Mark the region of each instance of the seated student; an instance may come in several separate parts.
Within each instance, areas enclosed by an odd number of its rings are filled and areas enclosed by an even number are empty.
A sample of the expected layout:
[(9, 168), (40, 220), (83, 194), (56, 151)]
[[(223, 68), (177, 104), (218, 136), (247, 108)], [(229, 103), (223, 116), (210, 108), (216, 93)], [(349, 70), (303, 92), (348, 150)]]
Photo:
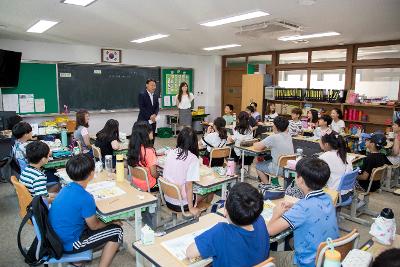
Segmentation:
[(223, 222), (219, 223), (195, 238), (195, 242), (190, 245), (186, 250), (186, 254), (189, 259), (201, 256), (204, 259), (209, 257), (213, 258), (212, 266), (253, 266), (267, 259), (269, 255), (269, 237), (264, 218), (260, 215), (263, 209), (263, 198), (257, 189), (247, 183), (237, 183), (231, 189), (227, 198), (225, 206), (225, 216), (228, 222)]
[(345, 124), (343, 120), (342, 121), (343, 117), (342, 112), (341, 110), (337, 108), (333, 108), (331, 112), (331, 116), (332, 120), (331, 127), (332, 130), (338, 133), (340, 133), (344, 132), (345, 126)]
[(254, 107), (250, 106), (246, 107), (246, 112), (247, 112), (249, 116), (248, 120), (251, 128), (253, 132), (256, 128), (257, 130), (257, 123), (256, 119), (251, 115), (254, 113)]
[(287, 119), (283, 116), (279, 116), (274, 119), (273, 124), (273, 132), (275, 133), (267, 137), (263, 140), (254, 144), (254, 148), (261, 150), (263, 150), (270, 147), (271, 151), (272, 160), (259, 162), (256, 166), (257, 173), (261, 180), (261, 182), (265, 184), (270, 183), (266, 174), (264, 173), (276, 173), (279, 167), (278, 162), (280, 156), (294, 154), (294, 149), (292, 139), (287, 131), (289, 123)]
[[(208, 126), (207, 132), (202, 138), (199, 143), (203, 146), (206, 146), (207, 150), (207, 154), (205, 156), (209, 161), (209, 156), (212, 149), (213, 148), (220, 148), (225, 146), (227, 141), (227, 131), (225, 127), (226, 123), (224, 119), (221, 117), (219, 117), (214, 120), (213, 125)], [(224, 162), (223, 158), (219, 159), (214, 159), (212, 163), (212, 167), (217, 166), (222, 166)]]
[(328, 115), (323, 115), (319, 118), (318, 122), (318, 126), (314, 131), (313, 133), (315, 137), (319, 139), (320, 138), (327, 133), (329, 133), (332, 131), (330, 127), (330, 126), (332, 122), (332, 118)]
[(233, 112), (234, 108), (232, 104), (226, 104), (224, 109), (224, 113), (225, 113), (223, 116), (224, 120), (226, 121), (226, 125), (232, 125), (234, 121), (234, 119)]
[[(240, 146), (241, 142), (244, 141), (253, 139), (253, 133), (250, 125), (249, 124), (249, 115), (246, 111), (241, 111), (238, 116), (236, 126), (233, 131), (233, 135), (229, 136), (228, 138), (228, 142), (230, 143), (235, 142), (235, 146)], [(238, 148), (234, 148), (231, 153), (231, 157), (234, 158), (235, 162), (238, 162), (240, 157), (241, 157), (241, 152)], [(255, 157), (248, 157), (248, 160), (252, 162), (254, 158)]]
[(167, 154), (163, 173), (163, 177), (170, 182), (179, 186), (181, 190), (182, 202), (181, 204), (178, 199), (171, 198), (165, 195), (166, 205), (171, 209), (179, 212), (181, 211), (180, 204), (184, 205), (184, 210), (189, 211), (193, 216), (200, 216), (200, 210), (196, 207), (198, 203), (203, 202), (211, 203), (214, 194), (202, 195), (197, 195), (193, 193), (193, 181), (200, 181), (200, 165), (197, 136), (193, 129), (189, 127), (185, 127), (179, 132), (177, 139), (177, 146)]
[(293, 108), (291, 112), (291, 116), (292, 120), (289, 121), (289, 125), (288, 129), (289, 134), (292, 136), (300, 135), (302, 132), (302, 123), (300, 119), (300, 118), (302, 114), (302, 110), (299, 108)]
[[(329, 166), (331, 174), (329, 179), (327, 183), (327, 187), (333, 190), (337, 191), (340, 184), (340, 180), (343, 175), (352, 171), (352, 163), (347, 160), (346, 143), (342, 136), (338, 135), (335, 131), (322, 136), (320, 142), (320, 146), (323, 151), (326, 151), (318, 157), (325, 161)], [(345, 191), (341, 194), (346, 193)]]
[(26, 146), (26, 156), (29, 163), (22, 172), (19, 179), (22, 184), (26, 187), (33, 197), (36, 196), (41, 196), (46, 197), (49, 203), (51, 203), (56, 195), (55, 193), (59, 191), (59, 186), (55, 185), (47, 189), (47, 178), (45, 173), (41, 170), (42, 166), (48, 162), (50, 154), (50, 150), (49, 146), (45, 143), (40, 141), (33, 141)]
[[(101, 130), (96, 134), (96, 138), (95, 145), (100, 148), (101, 152), (102, 159), (101, 160), (104, 165), (105, 161), (105, 156), (108, 155), (113, 155), (113, 150), (118, 150), (120, 145), (119, 144), (120, 140), (119, 139), (119, 123), (118, 121), (113, 119), (109, 119), (106, 123), (102, 130)], [(115, 156), (113, 156), (113, 168), (115, 168), (116, 160)]]
[(318, 120), (319, 120), (318, 116), (318, 112), (314, 109), (309, 109), (307, 113), (307, 121), (308, 129), (310, 129), (314, 130), (318, 125)]
[(398, 164), (400, 164), (400, 119), (397, 119), (397, 120), (393, 122), (392, 128), (395, 136), (394, 135), (394, 139), (392, 151), (392, 155), (387, 158), (391, 161), (391, 162), (393, 165)]
[(257, 112), (257, 103), (255, 102), (253, 102), (249, 105), (252, 106), (254, 108), (254, 112), (251, 113), (253, 114), (251, 114), (254, 119), (255, 119), (257, 123), (261, 121), (262, 119), (262, 118), (259, 112)]
[(290, 227), (293, 231), (294, 239), (294, 252), (281, 252), (271, 253), (271, 256), (276, 258), (276, 262), (277, 266), (289, 266), (293, 264), (301, 266), (315, 266), (316, 253), (320, 243), (325, 241), (328, 237), (335, 239), (339, 237), (339, 233), (335, 208), (332, 203), (331, 197), (325, 193), (322, 189), (326, 184), (330, 176), (330, 171), (327, 163), (317, 158), (303, 158), (297, 163), (296, 168), (297, 177), (295, 178), (295, 182), (305, 195), (305, 199), (300, 199), (296, 204), (284, 202), (274, 208), (273, 215), (267, 226), (270, 237), (276, 235)]
[[(382, 166), (386, 164), (391, 166), (391, 163), (386, 156), (379, 151), (386, 145), (386, 138), (384, 134), (380, 133), (374, 133), (366, 138), (366, 147), (369, 151), (366, 158), (365, 157), (362, 165), (360, 169), (360, 174), (358, 177), (358, 183), (362, 188), (363, 190), (367, 191), (370, 181), (370, 177), (373, 169)], [(373, 181), (370, 190), (372, 192), (374, 192), (380, 188), (381, 184), (379, 180), (377, 181)]]
[(26, 157), (26, 149), (27, 141), (32, 139), (32, 128), (30, 124), (26, 122), (23, 121), (18, 123), (13, 127), (12, 132), (13, 136), (16, 140), (14, 145), (13, 148), (13, 155), (18, 162), (20, 167), (21, 171), (22, 172), (28, 164)]
[(79, 154), (70, 159), (66, 165), (66, 172), (73, 182), (62, 188), (53, 202), (49, 211), (49, 221), (57, 235), (61, 239), (65, 253), (77, 253), (92, 249), (96, 249), (104, 245), (100, 261), (99, 266), (110, 266), (113, 258), (123, 240), (123, 231), (121, 227), (122, 223), (118, 221), (105, 224), (96, 217), (96, 204), (92, 195), (85, 190), (88, 184), (94, 177), (94, 172), (95, 166), (94, 161), (88, 154)]
[(91, 147), (90, 138), (88, 130), (89, 124), (89, 112), (86, 110), (80, 110), (76, 112), (76, 129), (74, 132), (74, 139), (80, 142), (82, 147), (82, 151), (81, 152), (85, 154), (87, 153), (91, 156), (93, 156), (93, 151), (92, 153)]
[(265, 120), (272, 120), (276, 117), (280, 115), (276, 112), (276, 108), (275, 103), (271, 103), (268, 107), (269, 107), (269, 110), (265, 116)]
[[(148, 177), (150, 189), (152, 191), (158, 191), (157, 183), (156, 179), (160, 176), (157, 171), (157, 158), (155, 150), (152, 145), (153, 133), (152, 129), (147, 122), (138, 122), (133, 126), (130, 139), (127, 156), (127, 162), (129, 166), (134, 167), (138, 166), (146, 169)], [(135, 177), (132, 177), (132, 183), (143, 191), (147, 191), (148, 189), (146, 181), (139, 179)]]

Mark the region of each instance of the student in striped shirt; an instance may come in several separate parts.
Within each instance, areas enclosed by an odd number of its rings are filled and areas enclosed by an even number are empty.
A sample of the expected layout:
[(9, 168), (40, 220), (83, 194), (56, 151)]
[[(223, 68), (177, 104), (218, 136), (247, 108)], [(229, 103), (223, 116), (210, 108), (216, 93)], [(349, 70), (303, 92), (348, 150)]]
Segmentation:
[(56, 194), (53, 192), (49, 194), (47, 187), (47, 178), (45, 174), (41, 171), (42, 166), (48, 162), (50, 154), (50, 150), (47, 144), (43, 142), (39, 141), (33, 141), (26, 146), (26, 156), (29, 163), (22, 172), (20, 176), (20, 182), (27, 187), (32, 196), (43, 196), (47, 198), (50, 204), (52, 202)]
[(289, 133), (292, 136), (300, 135), (301, 134), (303, 130), (302, 127), (302, 123), (300, 119), (300, 118), (302, 114), (302, 110), (299, 108), (293, 108), (291, 112), (292, 121), (291, 119), (289, 122), (289, 127), (288, 125)]

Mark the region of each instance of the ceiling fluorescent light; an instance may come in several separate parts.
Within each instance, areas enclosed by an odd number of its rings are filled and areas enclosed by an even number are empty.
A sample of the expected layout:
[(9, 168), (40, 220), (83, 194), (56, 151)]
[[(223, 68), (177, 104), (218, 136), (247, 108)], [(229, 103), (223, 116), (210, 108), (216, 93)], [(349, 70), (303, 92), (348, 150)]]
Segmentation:
[(211, 21), (205, 23), (201, 23), (200, 25), (209, 27), (213, 27), (230, 23), (256, 18), (270, 15), (271, 14), (261, 11), (254, 11), (256, 12), (252, 12), (235, 16), (225, 18)]
[(58, 22), (55, 21), (41, 20), (39, 21), (28, 29), (27, 32), (38, 33), (42, 33), (46, 31), (58, 23)]
[(324, 37), (340, 35), (340, 33), (334, 32), (322, 32), (324, 33), (319, 33), (304, 35), (296, 35), (279, 37), (278, 40), (283, 41), (293, 41), (307, 39)]
[(150, 41), (159, 39), (164, 38), (170, 36), (166, 34), (157, 34), (155, 35), (154, 35), (138, 39), (134, 40), (130, 41), (132, 42), (137, 43), (142, 43)]
[(66, 4), (70, 4), (75, 5), (82, 6), (86, 7), (87, 6), (97, 0), (63, 0), (62, 3)]
[(236, 44), (231, 44), (227, 45), (224, 45), (212, 47), (203, 48), (203, 50), (210, 51), (214, 50), (218, 50), (228, 48), (239, 47), (242, 45)]

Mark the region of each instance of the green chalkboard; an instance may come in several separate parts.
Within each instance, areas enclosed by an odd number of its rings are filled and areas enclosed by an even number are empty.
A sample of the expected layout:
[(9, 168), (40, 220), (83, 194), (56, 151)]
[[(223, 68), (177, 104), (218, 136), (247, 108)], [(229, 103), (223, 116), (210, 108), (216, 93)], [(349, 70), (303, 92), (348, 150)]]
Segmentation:
[(57, 85), (57, 69), (56, 64), (32, 63), (21, 63), (18, 87), (12, 88), (8, 88), (2, 89), (2, 94), (33, 94), (35, 99), (45, 99), (45, 112), (39, 112), (19, 113), (22, 114), (34, 114), (55, 113), (59, 112), (58, 108)]
[(162, 83), (162, 108), (173, 108), (177, 106), (173, 104), (174, 95), (175, 97), (178, 93), (179, 86), (181, 82), (186, 82), (188, 85), (188, 90), (193, 93), (193, 69), (184, 69), (179, 68), (175, 69), (162, 69), (161, 73)]

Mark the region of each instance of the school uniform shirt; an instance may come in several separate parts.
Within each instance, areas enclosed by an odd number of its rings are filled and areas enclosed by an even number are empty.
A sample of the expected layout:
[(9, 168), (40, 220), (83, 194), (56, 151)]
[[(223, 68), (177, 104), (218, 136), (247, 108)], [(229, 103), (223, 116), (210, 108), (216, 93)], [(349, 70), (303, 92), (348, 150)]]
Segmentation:
[(269, 171), (275, 174), (279, 167), (278, 166), (278, 161), (280, 156), (294, 154), (294, 149), (292, 139), (290, 135), (286, 132), (278, 132), (280, 133), (270, 135), (261, 141), (261, 142), (266, 148), (270, 148), (271, 150), (271, 154), (272, 160), (267, 166)]
[(48, 193), (46, 185), (47, 185), (47, 178), (45, 174), (40, 170), (28, 164), (22, 172), (19, 179), (22, 184), (27, 188), (30, 193), (32, 197), (39, 196), (48, 196)]
[[(380, 167), (386, 164), (388, 165), (392, 165), (391, 163), (386, 156), (382, 153), (378, 152), (379, 153), (369, 153), (366, 158), (365, 157), (362, 165), (360, 169), (362, 172), (366, 171), (369, 175), (367, 180), (358, 180), (359, 185), (365, 190), (367, 190), (369, 185), (370, 181), (369, 179), (373, 169), (376, 168)], [(379, 180), (378, 181), (374, 181), (372, 182), (370, 191), (373, 192), (377, 190), (381, 187), (381, 184)]]
[(253, 266), (265, 260), (269, 257), (269, 237), (265, 221), (262, 216), (259, 216), (252, 225), (253, 225), (254, 231), (249, 231), (244, 229), (239, 226), (233, 224), (222, 222), (219, 223), (195, 238), (195, 244), (203, 259), (211, 257), (213, 258), (212, 266), (216, 267), (231, 266)]
[(85, 220), (86, 219), (96, 214), (96, 205), (93, 196), (77, 183), (72, 182), (62, 188), (62, 189), (52, 203), (49, 212), (49, 220), (54, 230), (61, 240), (65, 251), (72, 251), (74, 242), (78, 241), (83, 231), (87, 227)]
[(113, 155), (114, 150), (112, 147), (111, 143), (116, 140), (119, 140), (115, 137), (111, 137), (107, 138), (96, 138), (95, 145), (100, 148), (102, 156), (105, 157), (105, 155)]
[(290, 120), (289, 122), (288, 131), (291, 136), (295, 136), (301, 134), (302, 130), (302, 123), (299, 119), (298, 121)]
[(294, 237), (294, 255), (293, 264), (304, 267), (315, 266), (316, 253), (320, 243), (325, 241), (329, 237), (335, 239), (339, 237), (339, 232), (337, 222), (335, 206), (334, 208), (331, 198), (321, 190), (316, 190), (307, 194), (304, 199), (300, 199), (293, 207), (283, 214), (282, 218), (288, 222), (289, 226), (293, 231)]
[[(190, 109), (191, 107), (191, 103), (194, 99), (194, 95), (191, 93), (188, 94), (190, 95), (183, 95), (181, 96), (181, 100), (178, 105), (177, 107), (180, 109)], [(178, 103), (178, 95), (176, 95), (176, 103)]]
[(84, 136), (89, 135), (88, 128), (83, 126), (79, 126), (74, 132), (74, 138), (79, 141), (81, 142), (82, 148), (82, 153), (87, 153), (89, 152), (89, 148), (86, 145), (84, 141)]
[[(140, 161), (139, 165), (140, 167), (144, 167), (146, 169), (150, 188), (154, 187), (157, 181), (156, 180), (151, 174), (150, 167), (152, 166), (156, 166), (157, 164), (157, 158), (155, 150), (152, 148), (145, 148), (142, 145), (141, 150), (141, 154), (144, 159), (142, 164)], [(132, 177), (132, 183), (138, 187), (142, 190), (147, 192), (147, 190), (148, 190), (146, 181), (138, 179), (134, 177)]]
[(261, 116), (259, 112), (256, 111), (250, 115), (258, 122), (259, 121), (261, 121)]
[(178, 153), (181, 150), (177, 148), (172, 150), (167, 154), (164, 167), (163, 173), (163, 177), (170, 182), (180, 186), (181, 190), (182, 202), (181, 202), (177, 199), (172, 198), (165, 195), (165, 200), (170, 203), (178, 206), (182, 203), (182, 205), (187, 205), (188, 203), (185, 186), (187, 182), (200, 181), (200, 162), (199, 158), (189, 151), (186, 159), (177, 159)]
[(343, 132), (341, 131), (345, 128), (345, 124), (343, 120), (339, 120), (338, 122), (335, 122), (333, 119), (332, 122), (330, 126), (332, 130), (338, 133)]
[(265, 117), (266, 120), (272, 120), (280, 115), (276, 112), (275, 113), (267, 114)]
[(224, 147), (227, 141), (226, 139), (221, 139), (218, 132), (211, 132), (213, 133), (206, 134), (201, 140), (201, 142), (203, 146), (207, 146), (207, 151), (210, 152), (212, 148)]
[[(231, 137), (235, 143), (235, 146), (240, 146), (240, 143), (243, 141), (249, 140), (253, 139), (253, 134), (251, 129), (250, 128), (242, 134), (238, 131), (234, 129), (233, 131), (233, 135)], [(234, 149), (235, 154), (239, 157), (240, 155), (241, 157), (241, 152), (239, 149), (235, 148)]]
[(226, 125), (232, 125), (234, 121), (234, 116), (232, 115), (223, 115), (223, 119), (226, 121)]
[(253, 127), (257, 126), (257, 121), (256, 120), (253, 116), (249, 116), (249, 124), (252, 128)]
[(324, 135), (330, 132), (332, 130), (328, 127), (325, 129), (320, 128), (322, 127), (317, 127), (314, 131), (313, 133), (314, 137), (320, 138)]
[[(331, 174), (329, 179), (327, 183), (327, 187), (330, 189), (337, 191), (339, 187), (341, 178), (343, 175), (352, 171), (352, 166), (351, 162), (347, 158), (347, 163), (344, 163), (337, 153), (337, 150), (333, 150), (325, 152), (323, 154), (319, 156), (319, 158), (326, 162), (329, 166)], [(343, 194), (347, 192), (341, 192)]]
[(12, 150), (15, 158), (18, 162), (19, 166), (22, 172), (25, 169), (28, 164), (26, 157), (26, 144), (27, 146), (28, 142), (23, 143), (21, 142), (17, 139), (16, 141), (15, 139), (15, 143)]

